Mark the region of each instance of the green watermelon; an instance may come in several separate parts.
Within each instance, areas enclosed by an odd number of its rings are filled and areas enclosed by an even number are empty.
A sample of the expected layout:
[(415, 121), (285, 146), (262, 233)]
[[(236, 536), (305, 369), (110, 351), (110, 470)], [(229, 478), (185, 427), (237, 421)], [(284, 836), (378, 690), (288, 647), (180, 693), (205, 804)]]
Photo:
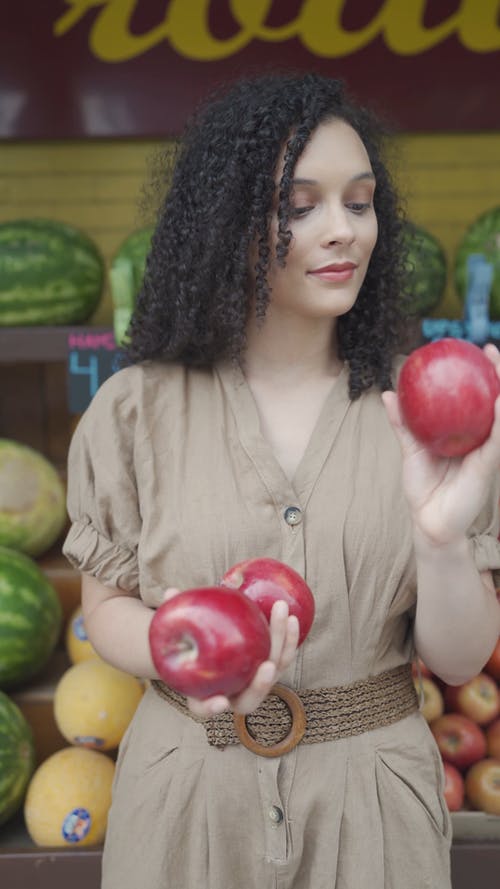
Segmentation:
[(48, 660), (54, 649), (60, 634), (62, 618), (62, 608), (56, 591), (45, 575), (30, 557), (11, 549), (0, 547), (0, 688), (7, 689), (18, 685), (38, 674)]
[(18, 707), (6, 694), (0, 691), (0, 825), (4, 824), (7, 820), (19, 810), (23, 802), (28, 784), (35, 767), (35, 752), (33, 735), (30, 726)]
[(407, 275), (408, 289), (410, 296), (410, 311), (419, 317), (425, 317), (435, 309), (443, 297), (447, 279), (447, 265), (446, 256), (440, 243), (429, 231), (408, 221), (405, 227), (405, 247), (407, 251)]
[(38, 556), (48, 550), (61, 534), (66, 522), (65, 489), (55, 468), (40, 452), (12, 440), (0, 438), (0, 545), (19, 550), (31, 556)]
[(135, 304), (136, 298), (141, 285), (144, 274), (146, 258), (150, 247), (153, 227), (145, 227), (134, 232), (123, 241), (114, 256), (110, 270), (110, 280), (112, 299), (114, 311), (114, 332), (115, 340), (119, 344), (124, 342), (126, 333)]
[(43, 219), (18, 219), (0, 224), (0, 326), (53, 325), (73, 324), (87, 320), (96, 308), (101, 296), (104, 278), (104, 262), (96, 246), (90, 238), (78, 229), (61, 222)]
[(490, 296), (490, 318), (494, 320), (500, 320), (500, 206), (499, 206), (485, 212), (469, 226), (458, 248), (455, 256), (454, 275), (455, 288), (460, 299), (465, 302), (467, 287), (467, 261), (469, 254), (483, 254), (486, 260), (493, 264), (493, 281)]

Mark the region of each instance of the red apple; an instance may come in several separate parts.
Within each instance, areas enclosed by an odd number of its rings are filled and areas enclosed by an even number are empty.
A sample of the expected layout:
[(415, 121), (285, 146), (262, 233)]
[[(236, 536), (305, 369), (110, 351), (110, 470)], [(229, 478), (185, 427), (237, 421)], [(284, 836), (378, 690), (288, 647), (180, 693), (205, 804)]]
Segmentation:
[(500, 638), (499, 638), (493, 651), (488, 661), (484, 667), (484, 671), (494, 678), (498, 682), (500, 682)]
[(409, 356), (402, 367), (397, 387), (401, 411), (406, 424), (417, 440), (433, 453), (443, 457), (462, 456), (481, 445), (488, 438), (493, 423), (495, 400), (500, 393), (500, 383), (493, 365), (478, 346), (460, 339), (444, 338), (415, 349)]
[(498, 759), (500, 762), (500, 718), (497, 719), (485, 730), (487, 746), (487, 752), (488, 756)]
[(301, 575), (289, 566), (275, 559), (263, 557), (241, 561), (227, 571), (221, 581), (221, 585), (236, 589), (252, 600), (260, 607), (266, 618), (269, 622), (271, 609), (275, 601), (282, 600), (287, 602), (290, 615), (294, 615), (298, 618), (300, 631), (298, 644), (301, 645), (307, 636), (313, 622), (315, 607), (313, 594)]
[(161, 678), (172, 688), (182, 694), (201, 699), (217, 694), (232, 696), (237, 694), (249, 684), (260, 664), (268, 658), (270, 650), (270, 634), (268, 625), (260, 609), (250, 600), (241, 594), (221, 587), (208, 587), (187, 590), (179, 593), (162, 604), (153, 615), (149, 631), (149, 644), (154, 665)]
[(414, 683), (417, 694), (420, 698), (421, 689), (423, 693), (423, 701), (420, 706), (420, 711), (428, 723), (432, 722), (444, 713), (444, 702), (442, 694), (436, 683), (429, 678), (424, 676), (420, 681), (414, 677)]
[(447, 762), (443, 762), (444, 774), (445, 778), (444, 793), (445, 800), (449, 811), (457, 811), (462, 808), (464, 801), (465, 785), (463, 776), (456, 767)]
[(461, 686), (447, 686), (444, 695), (447, 712), (458, 712), (469, 718), (480, 725), (486, 725), (496, 718), (500, 712), (500, 693), (494, 679), (485, 673), (481, 673)]
[(453, 713), (446, 713), (434, 721), (430, 726), (443, 760), (449, 762), (462, 770), (467, 768), (474, 763), (486, 756), (486, 739), (483, 730), (474, 722), (461, 714)]
[(465, 791), (467, 799), (474, 808), (493, 815), (500, 815), (500, 761), (492, 758), (486, 758), (474, 764), (469, 770), (465, 778)]
[(420, 657), (418, 657), (412, 661), (412, 674), (414, 678), (418, 678), (419, 672), (422, 677), (433, 678), (433, 675), (430, 669), (428, 668)]

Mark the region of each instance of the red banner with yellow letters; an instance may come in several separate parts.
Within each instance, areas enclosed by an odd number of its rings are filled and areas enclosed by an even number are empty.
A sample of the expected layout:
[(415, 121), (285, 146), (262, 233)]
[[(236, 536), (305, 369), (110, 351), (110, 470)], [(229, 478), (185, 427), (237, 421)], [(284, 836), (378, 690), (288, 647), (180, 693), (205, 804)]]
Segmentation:
[(279, 68), (313, 70), (345, 79), (353, 95), (375, 107), (403, 131), (500, 130), (500, 0), (42, 0), (14, 0), (2, 4), (2, 49), (0, 55), (0, 139), (48, 139), (94, 137), (161, 137), (178, 135), (194, 105), (216, 85), (242, 75)]

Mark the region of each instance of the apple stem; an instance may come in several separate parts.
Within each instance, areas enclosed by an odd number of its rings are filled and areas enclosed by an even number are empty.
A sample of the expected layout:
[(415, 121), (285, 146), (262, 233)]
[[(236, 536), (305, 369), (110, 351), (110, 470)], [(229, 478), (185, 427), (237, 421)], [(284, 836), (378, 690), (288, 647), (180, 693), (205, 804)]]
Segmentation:
[(231, 575), (224, 580), (224, 586), (233, 589), (239, 589), (243, 583), (244, 577), (243, 572), (239, 570), (229, 574)]
[(174, 655), (180, 660), (185, 661), (197, 659), (198, 653), (198, 646), (195, 639), (191, 636), (187, 634), (183, 634), (182, 636), (169, 642), (164, 648), (163, 652), (164, 656)]

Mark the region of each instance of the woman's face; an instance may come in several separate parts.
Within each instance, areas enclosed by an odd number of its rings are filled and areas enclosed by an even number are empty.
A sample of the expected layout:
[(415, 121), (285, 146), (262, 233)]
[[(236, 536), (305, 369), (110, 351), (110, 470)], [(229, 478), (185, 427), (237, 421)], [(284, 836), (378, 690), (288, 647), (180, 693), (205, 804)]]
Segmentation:
[[(289, 224), (293, 236), (284, 269), (273, 261), (267, 277), (272, 289), (270, 311), (297, 314), (311, 318), (336, 317), (345, 313), (353, 306), (365, 276), (377, 236), (377, 221), (373, 204), (375, 181), (366, 149), (354, 129), (338, 118), (321, 124), (313, 134), (296, 165), (290, 200), (292, 209)], [(276, 246), (278, 226), (277, 200), (271, 226), (272, 245)]]

